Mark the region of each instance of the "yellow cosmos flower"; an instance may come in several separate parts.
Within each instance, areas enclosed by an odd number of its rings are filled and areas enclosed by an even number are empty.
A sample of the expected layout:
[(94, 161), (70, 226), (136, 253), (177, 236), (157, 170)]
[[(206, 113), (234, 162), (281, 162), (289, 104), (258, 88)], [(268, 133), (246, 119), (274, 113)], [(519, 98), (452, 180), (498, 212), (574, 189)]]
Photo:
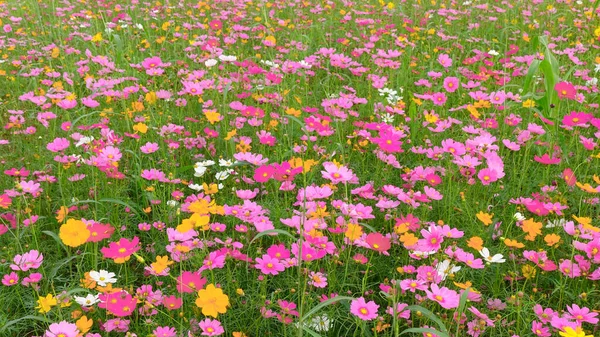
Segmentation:
[(198, 307), (202, 309), (202, 313), (206, 316), (211, 316), (216, 318), (219, 313), (223, 314), (227, 312), (227, 307), (230, 305), (228, 296), (223, 293), (222, 289), (216, 288), (213, 284), (209, 284), (205, 289), (201, 289), (198, 293), (198, 297), (195, 302)]

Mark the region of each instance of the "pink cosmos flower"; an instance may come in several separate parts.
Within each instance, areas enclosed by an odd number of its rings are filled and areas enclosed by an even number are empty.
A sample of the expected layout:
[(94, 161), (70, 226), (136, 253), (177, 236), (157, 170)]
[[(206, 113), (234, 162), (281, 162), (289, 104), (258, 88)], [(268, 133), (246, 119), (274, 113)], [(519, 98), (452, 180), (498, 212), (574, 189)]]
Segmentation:
[(584, 125), (591, 121), (593, 117), (593, 114), (578, 112), (573, 111), (567, 115), (564, 116), (562, 121), (563, 125), (567, 126), (571, 126)]
[(115, 331), (120, 332), (127, 332), (129, 328), (130, 320), (127, 320), (119, 318), (113, 318), (115, 319), (110, 319), (106, 321), (103, 325), (103, 327), (106, 331), (107, 332)]
[(203, 288), (207, 281), (207, 279), (203, 278), (199, 272), (194, 272), (184, 271), (177, 279), (177, 288), (178, 292), (183, 293), (194, 293), (198, 291)]
[(7, 274), (3, 276), (2, 280), (2, 284), (6, 286), (10, 286), (17, 285), (19, 282), (19, 278), (17, 273), (16, 272), (12, 272), (9, 274)]
[(339, 167), (331, 162), (323, 162), (324, 171), (321, 171), (322, 177), (330, 181), (335, 184), (342, 182), (346, 182), (350, 181), (353, 177), (352, 171), (344, 166)]
[(493, 92), (490, 96), (489, 98), (491, 103), (497, 105), (501, 105), (505, 102), (506, 98), (506, 94), (504, 92), (500, 91), (498, 92)]
[(561, 159), (556, 157), (550, 157), (547, 153), (541, 156), (534, 156), (534, 160), (539, 163), (547, 165), (558, 164), (561, 162)]
[(443, 84), (444, 88), (446, 91), (451, 93), (456, 91), (459, 87), (459, 79), (456, 77), (446, 77), (444, 80)]
[(275, 172), (275, 168), (271, 165), (262, 165), (256, 169), (254, 174), (253, 179), (257, 182), (263, 183), (268, 181), (273, 175)]
[(362, 320), (372, 320), (378, 317), (377, 311), (380, 307), (373, 301), (366, 302), (364, 297), (359, 297), (361, 298), (356, 299), (351, 302), (350, 311), (352, 314), (356, 316)]
[(310, 271), (308, 284), (316, 287), (317, 288), (325, 288), (327, 285), (327, 280), (326, 275), (320, 272), (311, 272)]
[(438, 63), (447, 69), (448, 68), (452, 66), (452, 59), (446, 54), (440, 54), (438, 57)]
[(66, 321), (62, 321), (58, 323), (52, 323), (45, 332), (44, 337), (74, 337), (78, 336), (79, 332), (78, 327), (74, 324)]
[(442, 92), (438, 92), (431, 95), (431, 99), (432, 99), (434, 105), (443, 106), (447, 100), (447, 99), (446, 95)]
[(571, 304), (573, 305), (567, 307), (568, 314), (565, 314), (564, 318), (572, 319), (576, 321), (577, 323), (581, 324), (585, 322), (596, 325), (599, 321), (597, 317), (599, 313), (591, 312), (589, 308), (585, 307), (581, 308), (576, 304)]
[(431, 291), (425, 290), (426, 294), (429, 299), (438, 303), (444, 308), (449, 309), (457, 308), (459, 303), (459, 296), (457, 292), (449, 289), (445, 287), (440, 288), (437, 284), (431, 284)]
[(536, 336), (543, 337), (550, 337), (551, 335), (550, 330), (549, 328), (544, 326), (542, 322), (533, 321), (531, 330)]
[(374, 250), (380, 252), (387, 252), (391, 247), (391, 243), (390, 239), (379, 233), (371, 233), (367, 235), (366, 240), (367, 244)]
[(43, 256), (38, 250), (32, 250), (22, 255), (16, 255), (13, 260), (14, 264), (11, 264), (10, 267), (12, 270), (19, 271), (27, 271), (30, 269), (35, 269), (39, 268), (43, 260)]
[(146, 154), (150, 154), (156, 152), (159, 148), (158, 144), (157, 143), (147, 142), (146, 144), (140, 147), (141, 152)]
[(286, 249), (284, 245), (283, 244), (279, 244), (277, 245), (273, 245), (268, 248), (270, 249), (267, 249), (267, 253), (270, 257), (281, 260), (286, 259), (290, 257), (290, 251)]
[(134, 297), (126, 291), (122, 291), (117, 293), (112, 293), (100, 294), (98, 298), (102, 301), (97, 306), (105, 309), (114, 315), (120, 317), (125, 317), (131, 315), (135, 310), (137, 303), (138, 299)]
[(478, 177), (483, 185), (488, 185), (493, 182), (497, 181), (498, 179), (496, 172), (497, 171), (487, 168), (486, 168), (479, 171), (478, 176)]
[(208, 318), (207, 318), (199, 322), (199, 326), (202, 331), (201, 335), (204, 336), (218, 336), (224, 333), (224, 329), (219, 321), (215, 319), (215, 320)]
[[(182, 299), (172, 295), (171, 296), (167, 296), (163, 297), (162, 302), (163, 306), (169, 310), (175, 310), (179, 309), (182, 305), (183, 304), (183, 300)], [(193, 292), (195, 291), (190, 291)]]
[(427, 288), (427, 284), (424, 280), (405, 279), (400, 282), (400, 288), (404, 291), (408, 290), (414, 293), (418, 290), (425, 291)]
[(575, 278), (581, 276), (581, 269), (578, 264), (570, 260), (565, 260), (559, 264), (559, 269), (564, 275), (569, 277), (570, 278)]
[(375, 144), (379, 145), (379, 148), (383, 151), (387, 153), (397, 153), (403, 151), (401, 147), (403, 143), (399, 140), (402, 138), (402, 134), (396, 132), (391, 129), (380, 130), (378, 137), (371, 138), (371, 141)]
[(64, 150), (70, 146), (70, 142), (68, 139), (64, 138), (55, 138), (51, 143), (47, 144), (46, 148), (50, 151), (55, 152), (60, 152)]
[(111, 242), (108, 247), (102, 247), (101, 251), (104, 257), (113, 259), (117, 263), (123, 263), (129, 260), (131, 255), (138, 251), (140, 249), (139, 242), (139, 238), (136, 236), (131, 240), (122, 237), (118, 242)]
[(199, 270), (200, 273), (204, 270), (208, 269), (210, 270), (215, 269), (219, 269), (224, 267), (226, 258), (226, 255), (221, 253), (218, 251), (212, 251), (205, 259), (203, 265)]
[(165, 66), (162, 61), (160, 57), (156, 56), (152, 57), (150, 57), (143, 60), (141, 65), (147, 70)]
[(25, 286), (33, 285), (35, 287), (38, 282), (41, 281), (42, 277), (43, 277), (41, 273), (33, 273), (28, 276), (24, 278), (21, 282), (22, 285)]
[(255, 190), (236, 190), (236, 194), (239, 198), (244, 200), (248, 200), (252, 199), (257, 196), (259, 191), (258, 189), (253, 189)]
[(153, 332), (153, 335), (157, 337), (176, 337), (177, 333), (176, 329), (172, 327), (164, 326), (166, 327), (162, 327), (158, 326)]
[(267, 274), (276, 275), (285, 270), (284, 266), (278, 258), (274, 258), (267, 254), (265, 254), (260, 258), (256, 258), (256, 268), (260, 270), (263, 274)]
[(32, 180), (28, 181), (21, 181), (18, 185), (20, 188), (24, 193), (28, 193), (34, 196), (37, 196), (43, 191), (40, 184)]
[(557, 92), (559, 99), (564, 99), (562, 98), (570, 99), (572, 100), (576, 98), (577, 91), (573, 84), (566, 82), (562, 81), (555, 84), (554, 90)]

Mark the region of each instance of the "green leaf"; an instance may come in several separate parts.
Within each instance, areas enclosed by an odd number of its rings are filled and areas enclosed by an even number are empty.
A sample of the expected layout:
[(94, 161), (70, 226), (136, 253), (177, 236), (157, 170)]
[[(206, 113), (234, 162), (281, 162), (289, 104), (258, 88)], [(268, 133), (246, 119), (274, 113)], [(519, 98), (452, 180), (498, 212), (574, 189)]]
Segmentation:
[(303, 326), (302, 329), (310, 335), (314, 337), (321, 337), (323, 336), (305, 326)]
[(35, 320), (46, 323), (50, 324), (53, 321), (43, 317), (39, 316), (27, 315), (10, 321), (0, 328), (0, 332), (1, 332), (5, 331), (8, 327), (13, 325), (21, 321), (28, 320)]
[(272, 234), (280, 234), (285, 235), (293, 239), (295, 239), (295, 237), (287, 231), (279, 229), (270, 229), (272, 230), (267, 230), (259, 233), (251, 240), (250, 244), (251, 244), (256, 240), (261, 237)]
[(69, 253), (67, 248), (63, 243), (62, 241), (56, 233), (49, 231), (42, 231), (42, 233), (43, 233), (50, 236), (51, 237), (60, 245), (58, 246), (62, 246), (65, 251), (65, 252)]
[(301, 321), (305, 321), (307, 319), (312, 315), (316, 313), (325, 307), (340, 301), (346, 300), (350, 301), (355, 299), (354, 298), (346, 296), (337, 296), (329, 299), (323, 302), (322, 302), (310, 310), (306, 313), (305, 313), (301, 319)]
[(407, 333), (430, 333), (436, 335), (440, 337), (448, 337), (450, 336), (446, 333), (430, 328), (410, 328), (401, 332), (400, 335)]
[(427, 309), (421, 306), (417, 305), (412, 305), (405, 308), (411, 311), (417, 311), (419, 312), (436, 323), (442, 332), (447, 333), (448, 331), (446, 327), (440, 318), (439, 318), (433, 313)]
[(530, 87), (535, 75), (538, 71), (540, 64), (540, 60), (534, 59), (530, 65), (526, 75), (525, 80), (523, 86), (523, 93), (528, 93), (530, 89), (528, 88)]
[(460, 297), (458, 309), (458, 312), (459, 318), (462, 313), (463, 313), (468, 299), (468, 295), (470, 291), (470, 288), (468, 288), (464, 290)]
[(61, 260), (55, 263), (52, 269), (50, 270), (48, 278), (52, 280), (56, 275), (61, 268), (73, 260), (78, 257), (78, 255), (74, 255), (69, 257), (68, 257)]

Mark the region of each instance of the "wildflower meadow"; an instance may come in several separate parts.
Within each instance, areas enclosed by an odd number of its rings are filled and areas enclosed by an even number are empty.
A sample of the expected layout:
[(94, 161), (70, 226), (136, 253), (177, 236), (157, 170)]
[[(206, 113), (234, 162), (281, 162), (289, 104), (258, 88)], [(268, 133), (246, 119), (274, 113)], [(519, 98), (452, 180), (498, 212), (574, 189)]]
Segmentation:
[(438, 337), (600, 337), (600, 0), (1, 0), (0, 11), (0, 337), (306, 337), (411, 336)]

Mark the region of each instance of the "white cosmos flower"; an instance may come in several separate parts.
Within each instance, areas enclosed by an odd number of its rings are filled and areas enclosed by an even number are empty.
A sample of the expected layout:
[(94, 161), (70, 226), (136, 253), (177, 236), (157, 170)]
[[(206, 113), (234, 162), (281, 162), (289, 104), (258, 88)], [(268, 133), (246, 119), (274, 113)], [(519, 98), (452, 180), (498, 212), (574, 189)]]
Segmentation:
[(115, 278), (116, 274), (105, 270), (95, 271), (91, 270), (89, 274), (91, 279), (95, 281), (99, 285), (103, 287), (107, 286), (107, 283), (114, 283), (118, 280)]
[(175, 200), (168, 200), (166, 204), (170, 207), (176, 207), (178, 204), (179, 203)]
[(84, 307), (88, 307), (100, 302), (98, 295), (89, 294), (85, 297), (74, 296), (75, 301), (79, 304)]
[(204, 166), (196, 166), (194, 169), (195, 173), (194, 174), (195, 177), (202, 177), (205, 173), (207, 170), (208, 169)]
[(87, 144), (93, 141), (94, 139), (94, 137), (92, 136), (84, 136), (79, 139), (75, 146), (78, 147), (84, 144)]
[(317, 332), (328, 332), (331, 326), (331, 321), (327, 315), (325, 314), (321, 314), (323, 315), (316, 316), (312, 318), (308, 325), (314, 330)]
[(550, 220), (548, 221), (545, 227), (545, 228), (564, 227), (567, 221), (566, 220), (561, 218), (562, 219)]
[(233, 161), (229, 160), (219, 159), (219, 166), (225, 167), (229, 167), (229, 166), (233, 165)]
[(203, 186), (198, 184), (190, 184), (187, 186), (191, 189), (192, 189), (196, 191), (201, 191), (203, 188)]
[(134, 25), (136, 28), (140, 30), (144, 30), (143, 25), (138, 23)]
[(219, 59), (224, 62), (232, 62), (237, 60), (237, 57), (235, 56), (223, 55), (219, 55)]
[(488, 248), (484, 247), (480, 252), (479, 250), (480, 255), (485, 259), (487, 263), (503, 263), (506, 261), (503, 256), (502, 254), (496, 254), (492, 256), (491, 255)]
[(204, 62), (205, 66), (210, 68), (211, 67), (215, 66), (218, 62), (217, 60), (213, 59), (209, 59)]
[(515, 213), (513, 217), (517, 220), (520, 221), (524, 221), (526, 219), (520, 212), (516, 212), (518, 213)]
[(498, 52), (492, 49), (493, 50), (491, 50), (487, 53), (494, 56), (498, 56), (499, 54)]
[(202, 166), (206, 167), (211, 166), (215, 164), (215, 162), (211, 160), (204, 160), (206, 161), (202, 161), (195, 164), (197, 166)]
[(221, 181), (226, 179), (235, 171), (231, 170), (225, 170), (223, 171), (217, 172), (215, 176), (216, 179)]
[(443, 280), (445, 280), (448, 275), (450, 275), (454, 274), (462, 268), (453, 264), (450, 264), (450, 260), (447, 259), (442, 262), (441, 262), (436, 265), (436, 269), (437, 273), (441, 276), (443, 282)]

